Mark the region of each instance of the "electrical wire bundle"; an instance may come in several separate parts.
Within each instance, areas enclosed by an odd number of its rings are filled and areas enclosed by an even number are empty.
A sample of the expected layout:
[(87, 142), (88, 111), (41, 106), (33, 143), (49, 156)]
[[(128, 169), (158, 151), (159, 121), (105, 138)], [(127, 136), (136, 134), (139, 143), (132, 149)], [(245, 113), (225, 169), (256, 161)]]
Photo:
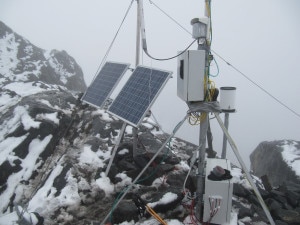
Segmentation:
[(209, 224), (213, 218), (218, 212), (221, 206), (222, 198), (221, 196), (209, 196), (210, 210), (210, 217), (208, 221)]
[(190, 211), (189, 218), (190, 216), (190, 224), (196, 225), (198, 224), (198, 220), (195, 215), (194, 212), (194, 210), (196, 198), (197, 197), (196, 194), (192, 195), (190, 191), (186, 189), (184, 191), (184, 197), (181, 204)]

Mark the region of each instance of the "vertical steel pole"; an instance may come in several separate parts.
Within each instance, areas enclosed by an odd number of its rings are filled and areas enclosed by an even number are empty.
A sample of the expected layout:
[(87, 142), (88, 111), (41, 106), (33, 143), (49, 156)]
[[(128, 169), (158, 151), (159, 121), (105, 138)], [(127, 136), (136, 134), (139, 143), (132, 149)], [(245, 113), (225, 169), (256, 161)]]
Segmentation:
[(197, 198), (198, 202), (196, 206), (196, 217), (199, 219), (203, 218), (202, 217), (202, 206), (204, 190), (204, 173), (205, 159), (206, 139), (207, 132), (208, 128), (208, 114), (204, 112), (205, 118), (204, 117), (200, 124), (199, 144), (200, 149), (199, 147), (198, 164), (198, 170), (197, 189)]
[[(208, 113), (205, 113), (204, 117), (200, 124), (199, 144), (200, 148), (199, 147), (198, 166), (198, 170), (197, 191), (197, 196), (198, 202), (196, 206), (196, 217), (201, 220), (203, 216), (203, 206), (202, 208), (204, 189), (204, 175), (206, 142), (207, 133), (209, 122), (209, 118)], [(208, 39), (204, 44), (205, 45), (198, 45), (198, 50), (204, 50), (206, 51), (205, 62), (205, 76), (208, 76), (209, 72), (209, 63), (208, 56), (209, 52), (210, 44), (211, 43), (207, 44)], [(205, 0), (205, 15), (210, 18), (210, 13), (208, 9), (208, 5), (210, 4), (210, 0)], [(208, 88), (208, 79), (205, 79), (207, 83), (203, 86)], [(211, 31), (210, 30), (210, 22), (207, 28), (207, 32)], [(205, 92), (210, 90), (204, 90)]]
[[(222, 151), (221, 158), (224, 159), (226, 158), (227, 150), (227, 137), (225, 133), (223, 135), (223, 146)], [(228, 130), (229, 124), (229, 114), (230, 113), (226, 112), (224, 118), (224, 125), (226, 129), (227, 130)]]
[[(140, 44), (141, 34), (140, 30), (141, 26), (141, 12), (142, 0), (137, 0), (137, 21), (136, 38), (136, 53), (135, 66), (137, 66), (139, 65), (140, 53)], [(133, 155), (135, 156), (137, 152), (137, 132), (137, 128), (135, 127), (133, 127)]]

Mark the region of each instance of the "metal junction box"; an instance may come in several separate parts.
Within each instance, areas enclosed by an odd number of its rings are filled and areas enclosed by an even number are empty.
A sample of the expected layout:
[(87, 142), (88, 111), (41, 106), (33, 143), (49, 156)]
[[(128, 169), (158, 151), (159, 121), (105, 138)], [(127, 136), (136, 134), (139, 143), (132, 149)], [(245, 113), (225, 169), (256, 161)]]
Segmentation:
[(219, 166), (226, 170), (231, 171), (231, 166), (229, 160), (225, 159), (209, 159), (208, 157), (206, 166), (205, 189), (203, 197), (204, 202), (203, 213), (203, 222), (207, 222), (217, 224), (221, 224), (230, 223), (232, 202), (233, 182), (231, 179), (223, 180), (219, 180), (219, 181), (208, 179), (208, 175), (210, 175), (211, 171), (217, 166)]
[(204, 87), (205, 65), (205, 58), (206, 54), (205, 50), (188, 50), (178, 57), (177, 74), (177, 94), (182, 100), (190, 102), (193, 101), (203, 101), (205, 96), (204, 95)]

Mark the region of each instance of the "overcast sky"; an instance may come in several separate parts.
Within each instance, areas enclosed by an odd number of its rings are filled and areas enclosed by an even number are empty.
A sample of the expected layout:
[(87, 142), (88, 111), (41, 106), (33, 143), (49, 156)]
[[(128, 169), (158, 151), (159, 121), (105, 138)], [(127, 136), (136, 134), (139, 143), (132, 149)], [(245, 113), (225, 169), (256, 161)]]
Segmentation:
[[(300, 115), (300, 41), (300, 0), (212, 0), (212, 14), (213, 36), (212, 49), (254, 81)], [(83, 70), (86, 82), (89, 86), (101, 61), (105, 54), (130, 4), (131, 0), (28, 0), (0, 0), (0, 20), (38, 47), (48, 50), (54, 49), (65, 50), (79, 63)], [(219, 76), (212, 79), (217, 87), (228, 86), (237, 86), (236, 113), (230, 115), (229, 122), (229, 131), (244, 158), (245, 163), (249, 166), (248, 156), (260, 142), (285, 139), (300, 140), (300, 118), (285, 108), (250, 82), (215, 55), (220, 68)], [(176, 55), (177, 51), (185, 49), (193, 40), (190, 34), (180, 27), (164, 14), (150, 1), (144, 0), (144, 6), (147, 40), (149, 53), (158, 58), (164, 58)], [(140, 58), (141, 64), (172, 71), (174, 76), (168, 83), (152, 108), (153, 113), (165, 131), (170, 132), (183, 117), (188, 109), (185, 103), (176, 96), (177, 59), (161, 62), (150, 59), (143, 54)], [(133, 5), (115, 42), (107, 60), (131, 63), (131, 67), (135, 67), (136, 17), (136, 0)], [(192, 30), (190, 23), (191, 19), (204, 16), (204, 0), (154, 0), (153, 2), (188, 30)], [(186, 124), (176, 135), (197, 144), (200, 128)], [(211, 120), (214, 139), (214, 148), (220, 155), (222, 148), (222, 131), (215, 120)], [(229, 157), (232, 161), (236, 161), (229, 146), (228, 147)], [(197, 49), (196, 43), (189, 49)], [(217, 67), (212, 64), (212, 72)]]

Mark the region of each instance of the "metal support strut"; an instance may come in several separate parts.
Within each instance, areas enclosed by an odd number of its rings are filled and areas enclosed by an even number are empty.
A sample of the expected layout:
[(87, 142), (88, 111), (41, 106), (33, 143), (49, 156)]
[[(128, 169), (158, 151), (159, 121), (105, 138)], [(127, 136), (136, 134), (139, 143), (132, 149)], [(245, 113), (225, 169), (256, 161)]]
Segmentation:
[(101, 223), (101, 225), (104, 225), (105, 223), (113, 212), (114, 208), (116, 208), (123, 199), (125, 196), (134, 185), (138, 182), (140, 178), (143, 174), (148, 168), (159, 154), (164, 148), (171, 140), (182, 125), (185, 121), (188, 116), (189, 115), (185, 115), (185, 116), (178, 124), (170, 135), (162, 145), (161, 147), (155, 154), (148, 163), (143, 169), (140, 173), (135, 179), (126, 189), (123, 194), (119, 199), (114, 205), (113, 207)]
[(271, 225), (275, 225), (275, 223), (264, 201), (257, 188), (254, 183), (250, 174), (247, 169), (245, 164), (242, 159), (239, 153), (238, 149), (228, 131), (222, 121), (218, 113), (214, 113), (215, 116), (219, 124), (227, 138), (229, 143), (237, 158), (242, 168), (245, 173), (246, 177), (253, 189), (267, 217), (270, 222)]

